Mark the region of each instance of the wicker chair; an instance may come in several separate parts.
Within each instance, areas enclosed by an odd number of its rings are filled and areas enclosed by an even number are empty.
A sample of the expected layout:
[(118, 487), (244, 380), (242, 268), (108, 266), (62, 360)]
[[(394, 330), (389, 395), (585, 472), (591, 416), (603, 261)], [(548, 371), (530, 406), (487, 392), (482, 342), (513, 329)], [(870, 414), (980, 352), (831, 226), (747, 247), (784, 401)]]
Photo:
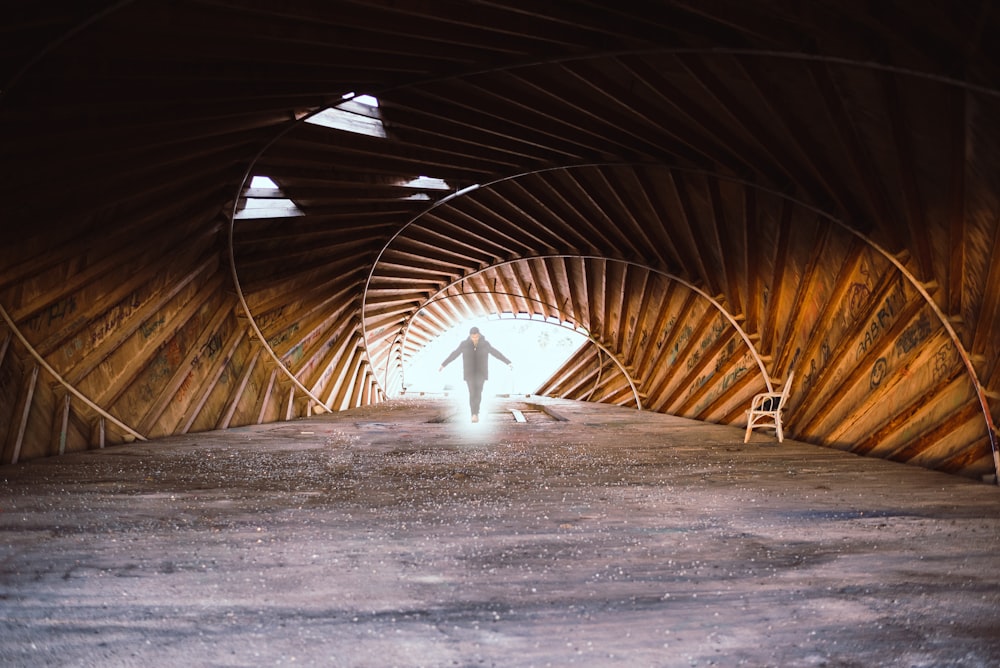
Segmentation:
[(794, 373), (790, 371), (781, 392), (768, 392), (756, 394), (751, 401), (750, 408), (747, 412), (748, 420), (744, 442), (749, 442), (752, 429), (764, 427), (774, 428), (779, 442), (783, 442), (782, 417), (782, 411), (789, 396)]

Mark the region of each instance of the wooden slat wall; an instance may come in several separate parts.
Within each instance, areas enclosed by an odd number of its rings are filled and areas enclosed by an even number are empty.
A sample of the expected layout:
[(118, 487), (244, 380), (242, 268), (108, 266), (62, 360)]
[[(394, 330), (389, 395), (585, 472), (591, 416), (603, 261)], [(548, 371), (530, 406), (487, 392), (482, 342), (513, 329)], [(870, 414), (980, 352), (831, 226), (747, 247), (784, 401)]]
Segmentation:
[[(985, 3), (804, 3), (613, 3), (488, 3), (458, 17), (448, 4), (382, 2), (120, 2), (103, 10), (26, 5), (8, 13), (0, 57), (0, 304), (14, 326), (0, 325), (0, 431), (3, 463), (147, 437), (292, 418), (317, 410), (340, 410), (383, 400), (402, 389), (405, 361), (448, 328), (475, 314), (549, 318), (587, 331), (593, 340), (543, 388), (563, 396), (643, 407), (726, 424), (741, 425), (749, 395), (796, 372), (788, 416), (789, 434), (809, 441), (977, 477), (994, 470), (1000, 402), (1000, 199), (1000, 67), (987, 36), (1000, 29), (1000, 16)], [(359, 92), (377, 95), (387, 137), (369, 137), (300, 122), (305, 116)], [(268, 176), (303, 212), (296, 218), (229, 219), (247, 195), (251, 176)], [(419, 175), (445, 180), (445, 190), (406, 185)]]

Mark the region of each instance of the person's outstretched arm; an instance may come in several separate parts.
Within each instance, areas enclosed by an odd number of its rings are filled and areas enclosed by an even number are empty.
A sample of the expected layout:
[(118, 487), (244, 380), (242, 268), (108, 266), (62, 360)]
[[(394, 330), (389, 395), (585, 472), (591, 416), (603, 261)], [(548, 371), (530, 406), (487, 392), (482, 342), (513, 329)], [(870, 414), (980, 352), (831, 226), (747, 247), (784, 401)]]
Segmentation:
[(461, 345), (458, 346), (441, 364), (439, 368), (439, 373), (446, 366), (456, 358), (461, 352)]
[(498, 350), (490, 344), (489, 353), (491, 354), (512, 368), (512, 362)]

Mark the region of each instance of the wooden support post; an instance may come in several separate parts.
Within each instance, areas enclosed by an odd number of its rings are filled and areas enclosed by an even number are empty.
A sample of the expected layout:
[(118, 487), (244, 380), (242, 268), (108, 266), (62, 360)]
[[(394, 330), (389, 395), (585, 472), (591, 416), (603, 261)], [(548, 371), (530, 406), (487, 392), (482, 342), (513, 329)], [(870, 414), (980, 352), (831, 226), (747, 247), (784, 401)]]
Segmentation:
[(59, 441), (59, 455), (65, 454), (68, 431), (68, 427), (71, 405), (72, 394), (66, 393), (64, 400), (64, 404), (62, 414), (62, 418)]
[(257, 419), (257, 424), (262, 424), (265, 417), (267, 408), (270, 401), (271, 394), (274, 387), (278, 370), (275, 368), (271, 372), (267, 387), (261, 402), (261, 407)]
[(294, 408), (294, 402), (295, 386), (293, 385), (289, 390), (288, 400), (287, 403), (285, 417), (285, 421), (288, 421), (292, 419)]
[(9, 330), (3, 342), (0, 346), (0, 366), (2, 366), (12, 335)]
[(18, 461), (29, 418), (33, 396), (37, 381), (39, 369), (38, 365), (34, 365), (28, 384), (23, 411), (13, 452), (10, 464), (16, 464)]

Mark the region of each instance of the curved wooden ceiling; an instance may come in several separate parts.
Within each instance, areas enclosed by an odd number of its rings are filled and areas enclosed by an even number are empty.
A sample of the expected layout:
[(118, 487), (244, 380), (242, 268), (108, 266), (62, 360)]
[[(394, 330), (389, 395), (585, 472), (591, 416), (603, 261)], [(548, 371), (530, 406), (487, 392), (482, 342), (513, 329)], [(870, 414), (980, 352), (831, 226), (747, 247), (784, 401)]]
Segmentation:
[[(736, 2), (580, 3), (190, 0), (46, 3), (7, 13), (0, 45), (3, 243), (0, 247), (0, 432), (5, 463), (129, 440), (267, 421), (363, 405), (399, 394), (405, 364), (422, 346), (469, 315), (504, 314), (551, 319), (585, 330), (592, 340), (540, 389), (546, 394), (633, 406), (739, 426), (751, 396), (796, 371), (785, 430), (792, 438), (979, 478), (996, 472), (1000, 405), (1000, 198), (1000, 93), (995, 33), (1000, 15), (988, 2)], [(385, 136), (367, 136), (306, 121), (353, 95), (374, 95)], [(296, 217), (243, 217), (246, 200), (281, 196), (295, 203)], [(254, 176), (267, 176), (276, 187), (250, 186)]]

